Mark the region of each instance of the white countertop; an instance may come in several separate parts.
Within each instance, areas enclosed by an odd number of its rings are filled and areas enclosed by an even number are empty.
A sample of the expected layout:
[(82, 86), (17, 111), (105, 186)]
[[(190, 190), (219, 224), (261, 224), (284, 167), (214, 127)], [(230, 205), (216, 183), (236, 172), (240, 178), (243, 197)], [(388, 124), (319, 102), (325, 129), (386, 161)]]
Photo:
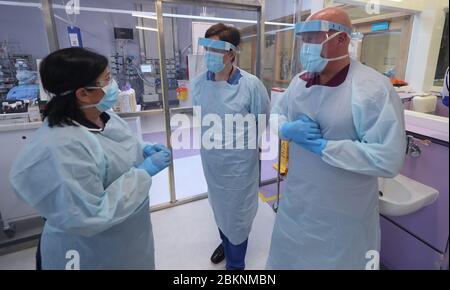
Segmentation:
[(405, 125), (407, 131), (415, 133), (443, 141), (449, 142), (449, 118), (428, 114), (407, 110), (405, 110)]
[(42, 126), (42, 122), (29, 122), (25, 123), (20, 123), (4, 124), (0, 124), (0, 132), (12, 131), (16, 130), (20, 130), (37, 129), (41, 127)]
[[(431, 115), (413, 111), (405, 110), (405, 125), (407, 131), (415, 133), (433, 138), (447, 142), (449, 142), (449, 118)], [(42, 122), (29, 122), (27, 123), (0, 124), (0, 132), (19, 130), (37, 129), (42, 126)]]
[(400, 99), (404, 100), (402, 99), (408, 99), (412, 98), (418, 94), (411, 93), (399, 92), (398, 94), (400, 98)]

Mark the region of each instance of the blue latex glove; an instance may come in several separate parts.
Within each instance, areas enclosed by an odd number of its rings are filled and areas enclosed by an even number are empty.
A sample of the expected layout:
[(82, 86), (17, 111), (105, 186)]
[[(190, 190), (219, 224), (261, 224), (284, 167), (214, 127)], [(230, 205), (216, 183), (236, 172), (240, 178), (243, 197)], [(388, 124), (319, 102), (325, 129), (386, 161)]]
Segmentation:
[(312, 140), (308, 141), (305, 143), (298, 144), (301, 146), (305, 149), (317, 155), (322, 156), (322, 153), (325, 148), (327, 144), (327, 140), (320, 138), (321, 139)]
[(301, 143), (305, 143), (311, 140), (315, 140), (323, 137), (318, 124), (313, 121), (308, 117), (303, 115), (297, 121), (289, 122), (284, 124), (281, 129), (281, 133), (284, 138), (289, 139), (300, 145)]
[(160, 151), (160, 152), (153, 153), (153, 154), (145, 159), (142, 164), (140, 164), (137, 168), (146, 170), (149, 175), (152, 176), (156, 175), (158, 173), (170, 165), (171, 162), (170, 157), (170, 153), (164, 151)]
[(170, 150), (165, 146), (161, 144), (155, 144), (151, 145), (146, 145), (143, 150), (143, 154), (144, 158), (146, 158), (152, 155), (157, 152), (163, 151), (169, 153), (170, 155)]

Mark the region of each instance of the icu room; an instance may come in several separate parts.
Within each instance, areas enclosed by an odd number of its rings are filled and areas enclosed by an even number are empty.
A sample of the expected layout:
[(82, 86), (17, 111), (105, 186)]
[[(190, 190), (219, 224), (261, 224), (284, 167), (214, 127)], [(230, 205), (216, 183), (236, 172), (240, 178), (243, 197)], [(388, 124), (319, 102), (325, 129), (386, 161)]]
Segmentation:
[(270, 281), (272, 270), (449, 270), (449, 2), (445, 0), (63, 0), (0, 0), (0, 270), (171, 270), (178, 274), (188, 270), (258, 270), (258, 281)]

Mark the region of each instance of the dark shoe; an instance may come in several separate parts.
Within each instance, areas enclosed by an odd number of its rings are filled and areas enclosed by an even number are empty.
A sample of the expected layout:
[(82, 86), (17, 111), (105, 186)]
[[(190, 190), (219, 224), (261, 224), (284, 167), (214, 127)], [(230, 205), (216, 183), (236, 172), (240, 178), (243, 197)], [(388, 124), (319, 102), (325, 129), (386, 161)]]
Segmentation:
[(215, 264), (219, 264), (220, 263), (225, 259), (225, 255), (224, 248), (222, 244), (220, 244), (214, 252), (211, 257), (211, 262)]

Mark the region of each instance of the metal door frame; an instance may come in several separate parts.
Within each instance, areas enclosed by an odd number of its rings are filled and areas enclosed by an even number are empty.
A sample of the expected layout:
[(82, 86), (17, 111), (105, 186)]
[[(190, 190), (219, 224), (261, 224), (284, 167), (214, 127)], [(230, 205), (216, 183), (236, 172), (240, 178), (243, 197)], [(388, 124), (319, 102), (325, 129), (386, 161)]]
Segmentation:
[[(189, 0), (155, 0), (155, 8), (157, 20), (158, 38), (158, 46), (160, 62), (163, 64), (166, 58), (164, 29), (163, 12), (163, 4), (167, 3), (176, 4), (190, 4), (193, 6), (210, 6), (228, 9), (252, 11), (257, 12), (257, 40), (258, 44), (257, 48), (256, 72), (256, 76), (261, 78), (262, 74), (262, 59), (264, 47), (265, 13), (265, 0), (252, 0), (248, 1), (234, 0), (203, 0), (199, 1)], [(172, 151), (171, 138), (171, 130), (170, 123), (171, 111), (169, 107), (169, 99), (168, 82), (165, 65), (161, 65), (160, 69), (163, 104), (164, 120), (166, 135), (166, 140), (168, 148)], [(174, 172), (174, 162), (168, 168), (170, 199), (171, 202), (152, 207), (153, 211), (159, 210), (197, 200), (207, 198), (207, 193), (202, 194), (181, 200), (177, 200), (176, 196)], [(173, 154), (172, 159), (173, 162)]]
[[(263, 59), (265, 44), (265, 0), (154, 0), (157, 19), (158, 37), (158, 51), (160, 62), (163, 63), (166, 58), (164, 29), (163, 12), (163, 4), (169, 3), (174, 4), (189, 4), (193, 6), (209, 6), (227, 9), (250, 11), (255, 11), (257, 14), (257, 44), (256, 55), (255, 74), (258, 78), (262, 79)], [(59, 45), (56, 31), (56, 27), (52, 9), (53, 0), (41, 0), (44, 21), (46, 29), (50, 53), (51, 52), (59, 49)], [(178, 110), (169, 108), (169, 100), (168, 83), (165, 65), (160, 66), (163, 105), (164, 123), (166, 134), (166, 141), (169, 149), (172, 151), (171, 140), (171, 132), (170, 121), (171, 113)], [(153, 211), (158, 210), (193, 201), (205, 198), (207, 197), (207, 193), (202, 194), (180, 200), (177, 200), (176, 196), (174, 172), (174, 162), (168, 167), (168, 175), (170, 198), (170, 202), (151, 207)], [(259, 181), (261, 185), (261, 174), (259, 174)], [(277, 182), (271, 180), (269, 183)], [(260, 173), (261, 171), (261, 163), (260, 165)]]

